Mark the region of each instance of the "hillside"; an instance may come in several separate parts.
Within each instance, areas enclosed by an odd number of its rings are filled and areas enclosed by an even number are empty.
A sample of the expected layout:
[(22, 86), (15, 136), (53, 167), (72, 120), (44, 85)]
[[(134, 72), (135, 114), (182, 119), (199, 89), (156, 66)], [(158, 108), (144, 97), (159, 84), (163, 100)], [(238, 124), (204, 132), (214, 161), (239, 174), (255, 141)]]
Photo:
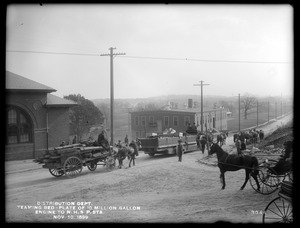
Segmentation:
[(282, 148), (284, 146), (282, 145), (285, 141), (294, 140), (293, 129), (293, 121), (291, 121), (284, 125), (282, 126), (277, 129), (271, 134), (264, 138), (266, 139), (259, 145), (259, 148), (263, 148), (270, 145), (274, 145), (275, 148), (280, 147), (278, 148)]

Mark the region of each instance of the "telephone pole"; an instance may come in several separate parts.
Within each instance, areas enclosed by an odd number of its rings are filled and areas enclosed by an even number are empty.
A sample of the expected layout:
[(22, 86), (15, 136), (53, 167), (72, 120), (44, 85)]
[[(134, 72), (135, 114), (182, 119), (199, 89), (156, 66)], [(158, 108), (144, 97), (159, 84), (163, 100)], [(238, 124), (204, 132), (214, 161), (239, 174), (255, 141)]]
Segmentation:
[(239, 126), (238, 124), (239, 128), (238, 127), (240, 133), (240, 92), (238, 95), (239, 99), (238, 100), (238, 105), (239, 119)]
[(258, 113), (259, 108), (258, 99), (257, 100), (257, 128), (259, 123), (259, 117), (258, 119), (259, 111)]
[(268, 124), (269, 122), (269, 99), (268, 101)]
[(203, 86), (208, 85), (210, 84), (203, 84), (204, 81), (201, 80), (200, 83), (202, 84), (194, 84), (194, 86), (201, 86), (201, 132), (203, 132)]
[(113, 122), (114, 104), (114, 87), (113, 70), (113, 60), (114, 56), (121, 55), (125, 55), (125, 53), (113, 53), (113, 50), (117, 48), (110, 47), (112, 48), (109, 48), (110, 52), (109, 54), (102, 54), (99, 56), (110, 56), (110, 100), (111, 118), (110, 130), (111, 136), (110, 145), (113, 145)]

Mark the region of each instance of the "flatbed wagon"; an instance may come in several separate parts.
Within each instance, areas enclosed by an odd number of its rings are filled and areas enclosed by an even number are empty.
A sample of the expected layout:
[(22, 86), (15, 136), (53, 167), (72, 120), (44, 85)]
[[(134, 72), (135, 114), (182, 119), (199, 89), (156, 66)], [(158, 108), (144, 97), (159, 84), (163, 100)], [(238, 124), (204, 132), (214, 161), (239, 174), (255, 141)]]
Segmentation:
[(181, 139), (184, 146), (185, 152), (195, 150), (197, 150), (197, 143), (196, 141), (197, 135), (187, 135), (179, 137), (180, 136), (174, 135), (159, 135), (157, 136), (152, 136), (145, 138), (139, 138), (139, 140), (141, 144), (141, 150), (145, 152), (144, 153), (150, 155), (148, 156), (153, 156), (156, 154), (176, 154), (177, 144), (178, 146), (178, 140)]
[(43, 168), (49, 169), (50, 174), (56, 177), (59, 177), (64, 175), (68, 177), (75, 177), (81, 173), (83, 166), (87, 166), (90, 171), (95, 171), (98, 165), (103, 165), (109, 170), (115, 167), (115, 158), (113, 152), (105, 150), (102, 146), (87, 146), (83, 144), (74, 144), (70, 145), (51, 148), (48, 149), (43, 156), (32, 161), (41, 164), (43, 164)]

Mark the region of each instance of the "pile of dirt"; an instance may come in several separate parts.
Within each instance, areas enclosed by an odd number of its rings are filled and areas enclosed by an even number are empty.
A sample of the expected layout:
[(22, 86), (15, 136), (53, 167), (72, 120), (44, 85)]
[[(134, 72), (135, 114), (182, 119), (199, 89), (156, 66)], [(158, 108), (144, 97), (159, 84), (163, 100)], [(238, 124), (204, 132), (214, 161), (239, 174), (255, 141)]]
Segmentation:
[(294, 140), (293, 131), (293, 120), (282, 126), (277, 129), (272, 133), (265, 138), (263, 142), (259, 145), (258, 146), (261, 150), (261, 148), (265, 148), (271, 145), (274, 145), (274, 148), (281, 148), (283, 147), (283, 143), (287, 141), (292, 141)]

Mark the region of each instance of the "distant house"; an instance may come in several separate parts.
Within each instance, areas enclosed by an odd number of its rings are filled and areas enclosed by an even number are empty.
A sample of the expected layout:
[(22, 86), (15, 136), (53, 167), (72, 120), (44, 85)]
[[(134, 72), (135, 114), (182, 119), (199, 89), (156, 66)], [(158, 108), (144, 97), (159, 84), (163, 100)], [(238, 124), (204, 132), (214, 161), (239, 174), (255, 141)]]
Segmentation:
[[(201, 128), (201, 110), (198, 108), (187, 108), (189, 109), (178, 110), (180, 109), (172, 110), (164, 110), (142, 111), (136, 111), (130, 112), (131, 118), (131, 128), (130, 130), (132, 139), (149, 136), (153, 133), (162, 133), (166, 129), (172, 128), (176, 130), (176, 132), (185, 132), (189, 124), (193, 125), (194, 122), (200, 132)], [(203, 109), (203, 131), (209, 130), (214, 128), (218, 130), (227, 130), (227, 119), (226, 110), (222, 108), (216, 109)]]
[(75, 102), (61, 98), (50, 93), (55, 92), (55, 89), (13, 73), (6, 70), (6, 133), (5, 160), (30, 159), (42, 155), (47, 148), (58, 146), (63, 141), (69, 142), (69, 108), (77, 104)]

